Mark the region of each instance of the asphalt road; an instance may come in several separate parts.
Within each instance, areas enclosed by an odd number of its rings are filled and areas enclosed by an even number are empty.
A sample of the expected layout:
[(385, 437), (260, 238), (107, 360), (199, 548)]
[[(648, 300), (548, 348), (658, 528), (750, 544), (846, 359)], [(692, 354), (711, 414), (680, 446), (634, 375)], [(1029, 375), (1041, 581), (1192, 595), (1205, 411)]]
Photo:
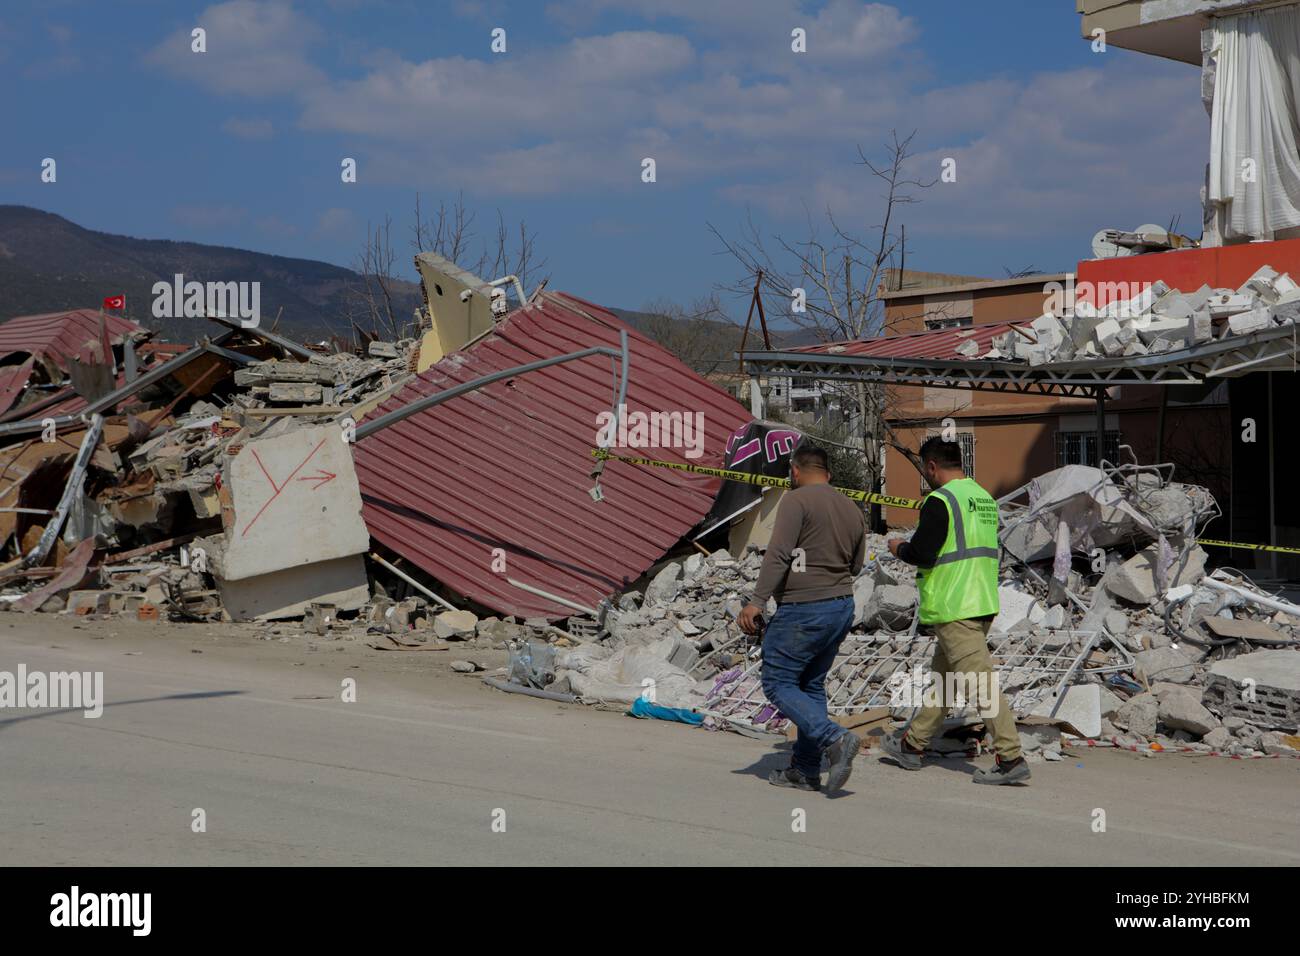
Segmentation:
[[(447, 669), (457, 652), (383, 654), (363, 647), (255, 640), (219, 627), (74, 622), (62, 617), (0, 614), (0, 669), (103, 671), (107, 706), (98, 720), (62, 710), (0, 710), (0, 856), (6, 864), (146, 865), (163, 864), (866, 864), (1295, 865), (1300, 862), (1300, 761), (1157, 757), (1096, 751), (1035, 767), (1028, 788), (984, 788), (970, 784), (968, 761), (942, 761), (918, 773), (905, 773), (868, 754), (859, 758), (847, 794), (835, 799), (772, 788), (762, 778), (788, 758), (767, 742), (502, 694)], [(341, 701), (343, 679), (356, 680), (356, 702)], [(1097, 809), (1105, 811), (1105, 832), (1093, 831)], [(205, 832), (192, 828), (196, 808), (203, 809)]]

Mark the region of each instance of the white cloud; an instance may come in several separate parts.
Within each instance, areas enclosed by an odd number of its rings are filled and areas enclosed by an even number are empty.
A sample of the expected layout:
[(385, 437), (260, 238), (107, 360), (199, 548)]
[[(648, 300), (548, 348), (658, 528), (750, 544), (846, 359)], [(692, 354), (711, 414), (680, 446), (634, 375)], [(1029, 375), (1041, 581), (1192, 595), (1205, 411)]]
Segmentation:
[(305, 89), (302, 123), (305, 128), (428, 143), (433, 148), (455, 146), (462, 148), (472, 137), (489, 150), (494, 143), (517, 147), (520, 139), (581, 130), (611, 129), (645, 111), (641, 99), (659, 83), (672, 84), (689, 68), (694, 54), (688, 41), (681, 37), (645, 32), (622, 32), (599, 37), (579, 38), (551, 51), (485, 60), (456, 56), (414, 63), (392, 56), (361, 79)]
[(285, 0), (233, 0), (206, 8), (195, 20), (195, 25), (206, 30), (206, 52), (198, 53), (192, 51), (191, 27), (172, 33), (145, 56), (147, 62), (216, 92), (260, 96), (299, 92), (313, 85), (327, 82), (325, 75), (308, 60), (308, 50), (323, 38), (323, 31), (312, 21), (299, 13)]
[[(1146, 221), (1167, 223), (1174, 214), (1183, 214), (1182, 229), (1196, 235), (1198, 191), (1208, 145), (1208, 123), (1198, 97), (1195, 74), (1171, 65), (1128, 64), (1103, 70), (1090, 69), (1040, 75), (1002, 90), (1000, 96), (979, 96), (982, 130), (941, 144), (942, 132), (961, 125), (962, 116), (973, 104), (962, 89), (929, 98), (916, 119), (924, 120), (910, 174), (917, 179), (938, 180), (944, 158), (956, 159), (957, 181), (915, 191), (921, 202), (906, 209), (909, 236), (965, 237), (1023, 243), (1028, 250), (1035, 239), (1077, 236), (1082, 256), (1093, 233), (1104, 227), (1132, 228)], [(874, 223), (883, 209), (880, 186), (865, 169), (846, 161), (828, 164), (812, 183), (789, 179), (761, 184), (738, 184), (727, 190), (728, 197), (789, 219), (830, 207), (846, 220)], [(877, 142), (863, 142), (865, 152), (878, 156)]]
[[(910, 234), (1020, 238), (1161, 220), (1194, 207), (1206, 151), (1205, 126), (1194, 70), (1149, 58), (1116, 60), (1105, 68), (1049, 72), (1029, 78), (990, 76), (935, 87), (917, 23), (894, 5), (833, 0), (817, 9), (791, 0), (564, 0), (547, 8), (581, 35), (547, 46), (515, 45), (507, 56), (444, 56), (413, 62), (392, 51), (369, 51), (354, 78), (328, 79), (306, 57), (321, 31), (284, 2), (233, 1), (205, 11), (210, 49), (236, 62), (214, 71), (174, 36), (154, 53), (156, 60), (221, 93), (283, 94), (300, 108), (299, 128), (341, 137), (369, 181), (420, 189), (438, 183), (492, 196), (586, 196), (639, 189), (641, 157), (654, 156), (661, 190), (699, 184), (734, 202), (757, 204), (775, 215), (797, 219), (830, 205), (844, 218), (873, 223), (881, 190), (856, 160), (858, 145), (873, 157), (892, 129), (917, 132), (915, 169), (919, 178), (937, 178), (944, 157), (958, 160), (958, 183), (937, 185), (906, 211)], [(597, 33), (606, 13), (633, 14), (651, 28)], [(810, 52), (797, 56), (789, 51), (789, 28), (807, 27)], [(227, 131), (255, 135), (260, 121), (231, 119)], [(244, 37), (232, 53), (230, 36)]]
[(348, 233), (354, 229), (355, 223), (355, 218), (351, 210), (344, 208), (332, 207), (324, 210), (318, 215), (315, 227), (315, 233), (319, 236), (330, 236)]

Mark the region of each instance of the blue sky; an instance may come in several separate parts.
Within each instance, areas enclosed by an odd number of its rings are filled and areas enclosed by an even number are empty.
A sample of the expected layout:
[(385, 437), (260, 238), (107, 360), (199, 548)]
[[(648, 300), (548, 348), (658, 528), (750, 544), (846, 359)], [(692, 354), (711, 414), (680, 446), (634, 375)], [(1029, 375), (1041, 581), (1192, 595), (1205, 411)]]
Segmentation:
[[(1199, 189), (1209, 148), (1196, 68), (1112, 49), (1097, 55), (1080, 37), (1074, 0), (898, 0), (892, 3), (778, 0), (558, 0), (537, 3), (237, 0), (212, 5), (144, 0), (18, 3), (0, 6), (0, 200), (45, 208), (90, 228), (151, 238), (187, 239), (352, 265), (368, 224), (389, 215), (410, 278), (408, 234), (416, 191), (428, 205), (463, 193), (484, 232), (499, 208), (508, 222), (527, 220), (556, 287), (607, 305), (635, 308), (661, 297), (687, 302), (740, 275), (707, 227), (738, 234), (748, 215), (767, 233), (798, 239), (828, 206), (847, 229), (868, 235), (881, 216), (880, 192), (855, 163), (858, 146), (875, 158), (891, 130), (916, 131), (914, 173), (934, 179), (945, 157), (957, 159), (957, 182), (938, 184), (905, 210), (911, 267), (997, 277), (1009, 269), (1072, 269), (1098, 229), (1181, 219), (1182, 231), (1199, 235)], [(341, 158), (358, 160), (358, 183), (340, 182)], [(58, 182), (39, 182), (40, 162), (58, 160)], [(190, 51), (190, 30), (207, 29), (207, 53)], [(656, 158), (657, 182), (641, 182), (641, 158)], [(506, 29), (507, 53), (489, 51), (494, 27)], [(808, 52), (791, 52), (790, 32), (806, 29)]]

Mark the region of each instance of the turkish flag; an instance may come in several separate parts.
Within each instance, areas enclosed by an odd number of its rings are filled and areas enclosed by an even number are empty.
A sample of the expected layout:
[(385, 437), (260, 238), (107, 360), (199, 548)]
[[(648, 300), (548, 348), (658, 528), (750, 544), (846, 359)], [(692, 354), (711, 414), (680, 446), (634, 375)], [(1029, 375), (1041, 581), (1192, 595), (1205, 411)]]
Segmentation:
[(107, 310), (120, 310), (125, 308), (125, 294), (114, 295), (103, 299), (103, 308)]

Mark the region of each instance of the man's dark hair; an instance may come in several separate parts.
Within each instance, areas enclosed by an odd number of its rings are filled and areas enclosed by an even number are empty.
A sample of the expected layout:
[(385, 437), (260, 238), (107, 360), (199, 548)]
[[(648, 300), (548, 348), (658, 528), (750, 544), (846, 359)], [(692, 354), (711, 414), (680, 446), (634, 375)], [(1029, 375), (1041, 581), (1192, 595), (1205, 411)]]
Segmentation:
[(802, 445), (794, 451), (791, 460), (791, 464), (801, 469), (816, 468), (829, 472), (829, 458), (827, 452), (823, 449), (813, 445)]
[(919, 448), (918, 455), (922, 462), (933, 461), (944, 468), (962, 468), (963, 464), (960, 446), (958, 442), (945, 440), (940, 436), (934, 436), (927, 439)]

